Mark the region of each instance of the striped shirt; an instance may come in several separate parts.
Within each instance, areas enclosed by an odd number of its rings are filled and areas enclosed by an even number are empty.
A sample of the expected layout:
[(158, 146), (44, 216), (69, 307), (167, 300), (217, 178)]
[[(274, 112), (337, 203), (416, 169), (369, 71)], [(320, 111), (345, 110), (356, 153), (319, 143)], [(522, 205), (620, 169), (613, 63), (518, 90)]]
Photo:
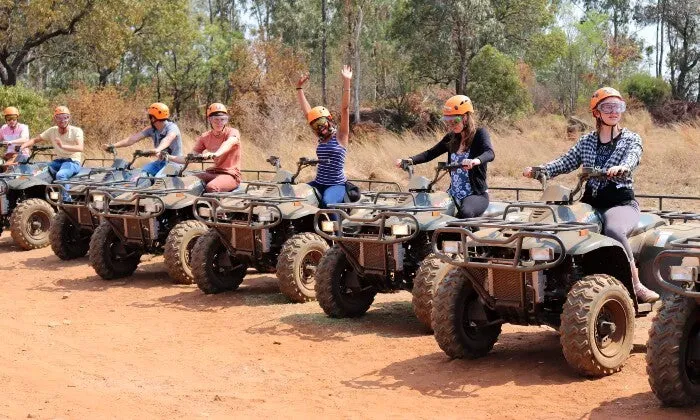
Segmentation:
[[(571, 172), (580, 166), (591, 167), (605, 171), (614, 166), (623, 166), (630, 170), (628, 174), (613, 181), (598, 179), (588, 179), (587, 184), (595, 198), (598, 191), (609, 182), (615, 183), (618, 188), (625, 188), (632, 189), (633, 182), (631, 173), (639, 164), (642, 153), (642, 140), (638, 134), (623, 128), (617, 140), (609, 146), (599, 147), (599, 135), (596, 131), (583, 135), (578, 141), (567, 153), (555, 160), (548, 163), (543, 166), (549, 177), (552, 178), (558, 175)], [(614, 150), (604, 150), (613, 146)], [(597, 156), (602, 153), (606, 156)]]
[(339, 144), (334, 134), (328, 142), (319, 142), (316, 149), (316, 154), (317, 158), (320, 162), (317, 167), (316, 182), (323, 185), (333, 185), (344, 184), (347, 180), (344, 171), (346, 152), (346, 148)]

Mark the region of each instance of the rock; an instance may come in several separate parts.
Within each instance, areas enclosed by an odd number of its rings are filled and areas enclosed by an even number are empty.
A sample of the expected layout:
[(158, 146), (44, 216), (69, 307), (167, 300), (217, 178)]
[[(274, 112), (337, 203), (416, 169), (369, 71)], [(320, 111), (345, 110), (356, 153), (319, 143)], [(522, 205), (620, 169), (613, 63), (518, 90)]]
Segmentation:
[(64, 295), (63, 293), (62, 299), (68, 299), (70, 297), (70, 293), (65, 293)]
[(48, 323), (48, 327), (52, 328), (56, 327), (60, 325), (58, 322), (52, 321)]
[(212, 400), (215, 401), (222, 401), (222, 399), (219, 395), (215, 395), (214, 399)]
[(273, 341), (273, 344), (277, 345), (281, 345), (281, 342), (275, 341)]

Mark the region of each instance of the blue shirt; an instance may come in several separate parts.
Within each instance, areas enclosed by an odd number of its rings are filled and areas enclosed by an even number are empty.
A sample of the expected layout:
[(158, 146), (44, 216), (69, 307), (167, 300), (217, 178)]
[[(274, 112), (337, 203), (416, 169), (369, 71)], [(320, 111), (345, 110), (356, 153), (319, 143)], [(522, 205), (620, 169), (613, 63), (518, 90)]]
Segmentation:
[(323, 185), (333, 185), (344, 184), (347, 179), (344, 172), (344, 168), (346, 155), (346, 149), (340, 144), (334, 134), (329, 141), (324, 143), (320, 141), (317, 146), (316, 151), (317, 158), (320, 162), (317, 167), (316, 182)]
[[(468, 171), (461, 167), (451, 171), (451, 184), (448, 192), (456, 201), (460, 201), (466, 197), (472, 195), (472, 190)], [(468, 158), (469, 154), (469, 150), (462, 153), (450, 153), (450, 164), (459, 163)]]
[(162, 139), (172, 132), (176, 132), (176, 137), (171, 143), (169, 147), (164, 150), (169, 154), (176, 156), (182, 156), (182, 143), (180, 131), (177, 125), (171, 121), (166, 121), (162, 130), (158, 131), (153, 127), (149, 127), (140, 133), (145, 137), (152, 137), (155, 149), (159, 146)]

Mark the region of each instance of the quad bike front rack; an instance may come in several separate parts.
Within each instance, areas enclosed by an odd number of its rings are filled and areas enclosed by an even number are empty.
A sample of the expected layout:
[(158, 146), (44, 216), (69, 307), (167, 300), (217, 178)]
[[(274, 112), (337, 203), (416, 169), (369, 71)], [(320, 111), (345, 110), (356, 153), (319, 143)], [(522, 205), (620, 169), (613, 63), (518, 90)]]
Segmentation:
[(658, 216), (669, 221), (670, 224), (681, 221), (685, 223), (693, 221), (700, 221), (700, 213), (696, 212), (688, 211), (650, 210), (645, 210), (642, 212), (653, 214)]
[(700, 288), (700, 277), (698, 277), (698, 267), (688, 267), (690, 275), (695, 277), (694, 279), (690, 278), (680, 281), (675, 284), (670, 281), (665, 279), (661, 272), (661, 266), (667, 266), (663, 264), (664, 260), (684, 258), (688, 257), (695, 258), (700, 262), (700, 235), (696, 236), (675, 240), (670, 243), (671, 248), (660, 252), (653, 261), (653, 270), (654, 276), (660, 286), (669, 292), (697, 300), (700, 299)]
[[(285, 203), (294, 203), (306, 201), (301, 197), (262, 197), (254, 195), (230, 193), (208, 193), (203, 196), (196, 198), (193, 204), (195, 210), (194, 215), (196, 219), (211, 227), (221, 228), (255, 230), (269, 229), (280, 224), (283, 220), (282, 211), (278, 205)], [(225, 204), (221, 201), (228, 198), (234, 200), (234, 205)], [(261, 213), (266, 214), (263, 220)]]
[[(576, 232), (595, 231), (598, 226), (592, 223), (576, 222), (523, 222), (509, 221), (499, 217), (494, 218), (480, 217), (447, 223), (446, 227), (436, 229), (432, 239), (433, 252), (443, 261), (461, 267), (495, 269), (519, 272), (533, 272), (552, 268), (562, 263), (566, 256), (566, 248), (563, 242), (556, 234), (564, 232)], [(553, 255), (551, 259), (542, 261), (535, 261), (529, 254), (526, 259), (522, 243), (527, 239), (542, 241), (542, 246), (551, 248)], [(476, 247), (495, 247), (501, 249), (513, 249), (512, 255), (491, 256), (474, 252)], [(487, 235), (479, 235), (473, 231), (477, 229), (494, 229), (508, 231), (508, 236), (501, 238), (492, 238)], [(447, 252), (441, 239), (446, 236), (453, 242), (458, 242), (455, 252)], [(454, 240), (455, 236), (459, 236), (459, 241)]]

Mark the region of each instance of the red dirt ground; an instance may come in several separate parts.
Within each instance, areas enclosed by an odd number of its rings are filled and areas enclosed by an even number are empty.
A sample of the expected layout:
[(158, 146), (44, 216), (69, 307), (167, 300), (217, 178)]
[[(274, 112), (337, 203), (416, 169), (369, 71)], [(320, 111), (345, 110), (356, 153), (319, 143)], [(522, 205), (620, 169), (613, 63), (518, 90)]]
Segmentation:
[(492, 354), (477, 361), (449, 360), (413, 317), (409, 293), (380, 295), (366, 317), (355, 320), (329, 320), (316, 303), (289, 304), (278, 291), (274, 275), (250, 275), (238, 291), (207, 297), (194, 286), (171, 285), (159, 256), (143, 263), (131, 279), (107, 282), (97, 277), (85, 259), (63, 263), (47, 249), (20, 253), (5, 232), (0, 240), (0, 274), (5, 282), (0, 299), (0, 417), (17, 418), (219, 418), (223, 417), (460, 418), (669, 418), (700, 418), (700, 408), (682, 410), (662, 408), (651, 392), (646, 377), (644, 355), (650, 318), (638, 321), (633, 354), (621, 373), (597, 380), (583, 379), (572, 372), (563, 358), (556, 333), (550, 329), (506, 326)]

